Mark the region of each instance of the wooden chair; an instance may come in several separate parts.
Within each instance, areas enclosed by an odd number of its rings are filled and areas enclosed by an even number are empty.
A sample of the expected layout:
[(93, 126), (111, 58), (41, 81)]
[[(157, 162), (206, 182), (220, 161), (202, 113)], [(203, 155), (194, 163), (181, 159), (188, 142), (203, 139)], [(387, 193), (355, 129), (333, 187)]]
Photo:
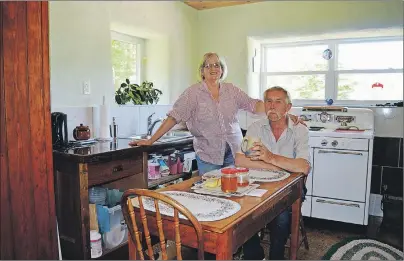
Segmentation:
[[(304, 243), (306, 251), (307, 250), (309, 250), (309, 247), (307, 235), (304, 224), (303, 216), (300, 212), (299, 228), (301, 235), (301, 239), (299, 243), (298, 248), (298, 250), (303, 243)], [(265, 228), (261, 229), (260, 234), (261, 243), (265, 244), (270, 245), (270, 240), (264, 240), (265, 235), (267, 235), (269, 236), (270, 231), (268, 227), (266, 226)], [(306, 175), (303, 182), (306, 183), (307, 177)], [(287, 248), (291, 247), (287, 244), (284, 246)], [(289, 238), (290, 240), (290, 236), (289, 234)]]
[[(154, 191), (143, 189), (132, 189), (125, 191), (121, 199), (121, 204), (122, 210), (131, 238), (136, 245), (136, 249), (142, 261), (144, 257), (141, 239), (141, 233), (144, 233), (144, 237), (147, 244), (148, 255), (150, 259), (154, 259), (153, 251), (150, 234), (147, 222), (146, 210), (144, 209), (142, 197), (148, 197), (154, 199), (156, 223), (158, 230), (162, 256), (162, 260), (167, 260), (166, 240), (163, 229), (163, 223), (160, 212), (159, 205), (159, 201), (166, 203), (174, 208), (175, 241), (177, 258), (178, 260), (182, 260), (181, 247), (181, 242), (179, 226), (179, 213), (186, 217), (195, 229), (198, 243), (198, 260), (204, 260), (204, 247), (203, 230), (200, 223), (190, 211), (177, 201), (166, 195)], [(143, 228), (136, 223), (135, 209), (130, 199), (138, 197), (139, 208), (136, 212), (140, 214), (140, 218)]]

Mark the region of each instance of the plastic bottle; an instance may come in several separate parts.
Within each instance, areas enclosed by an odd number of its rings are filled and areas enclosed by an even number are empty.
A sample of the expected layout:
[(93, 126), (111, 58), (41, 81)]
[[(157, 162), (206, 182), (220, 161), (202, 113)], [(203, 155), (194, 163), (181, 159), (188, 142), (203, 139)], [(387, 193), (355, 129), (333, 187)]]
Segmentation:
[(97, 258), (101, 256), (102, 254), (102, 246), (101, 235), (98, 231), (94, 230), (90, 230), (90, 238), (91, 254), (91, 258)]
[(160, 172), (161, 176), (168, 176), (170, 174), (170, 170), (168, 166), (167, 165), (167, 164), (161, 155), (160, 155), (158, 156), (157, 157), (157, 161), (160, 165)]

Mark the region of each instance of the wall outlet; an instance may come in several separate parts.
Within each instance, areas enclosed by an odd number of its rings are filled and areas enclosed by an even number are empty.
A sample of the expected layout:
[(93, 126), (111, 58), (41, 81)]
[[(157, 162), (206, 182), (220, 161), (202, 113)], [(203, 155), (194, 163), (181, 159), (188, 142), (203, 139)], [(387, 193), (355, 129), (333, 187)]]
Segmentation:
[(88, 95), (91, 93), (90, 86), (90, 81), (88, 80), (89, 81), (84, 81), (83, 84), (83, 94)]

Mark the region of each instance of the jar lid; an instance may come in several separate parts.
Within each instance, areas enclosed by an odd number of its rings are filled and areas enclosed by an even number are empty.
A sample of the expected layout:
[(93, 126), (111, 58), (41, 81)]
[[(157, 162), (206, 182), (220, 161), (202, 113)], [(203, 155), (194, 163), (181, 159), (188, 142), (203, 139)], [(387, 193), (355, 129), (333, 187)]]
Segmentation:
[(237, 169), (233, 168), (223, 168), (222, 170), (221, 168), (221, 173), (224, 174), (235, 174), (237, 173)]
[(242, 173), (250, 172), (249, 171), (249, 169), (247, 168), (238, 167), (240, 168), (236, 168), (237, 172)]

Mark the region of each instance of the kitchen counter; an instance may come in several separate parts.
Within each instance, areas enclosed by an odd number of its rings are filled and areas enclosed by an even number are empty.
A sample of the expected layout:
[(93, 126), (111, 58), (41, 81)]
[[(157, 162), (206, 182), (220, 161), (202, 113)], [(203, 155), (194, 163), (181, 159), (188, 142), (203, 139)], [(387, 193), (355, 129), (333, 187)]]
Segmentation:
[(90, 144), (86, 146), (59, 150), (54, 150), (54, 157), (61, 158), (80, 163), (90, 163), (102, 161), (108, 161), (121, 158), (132, 154), (146, 152), (150, 153), (156, 151), (168, 149), (182, 149), (185, 147), (192, 147), (193, 141), (193, 137), (189, 137), (178, 141), (167, 142), (163, 143), (156, 143), (150, 146), (129, 146), (130, 139), (120, 138), (110, 141), (99, 141), (90, 145)]

